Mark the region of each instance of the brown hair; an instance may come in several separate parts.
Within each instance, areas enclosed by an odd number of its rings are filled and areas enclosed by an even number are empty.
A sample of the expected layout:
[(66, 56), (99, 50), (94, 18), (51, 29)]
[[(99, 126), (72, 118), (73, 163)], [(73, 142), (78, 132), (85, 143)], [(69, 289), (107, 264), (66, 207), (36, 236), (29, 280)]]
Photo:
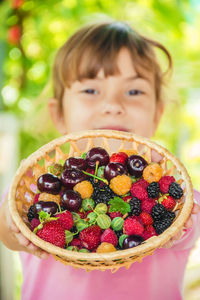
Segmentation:
[[(118, 73), (116, 65), (116, 59), (119, 52), (122, 47), (129, 49), (136, 71), (140, 74), (141, 68), (145, 68), (154, 72), (156, 95), (157, 102), (161, 100), (161, 88), (164, 81), (164, 75), (172, 69), (172, 61), (171, 56), (166, 48), (160, 43), (145, 37), (135, 31), (126, 22), (117, 22), (111, 21), (92, 24), (83, 27), (70, 37), (66, 43), (60, 48), (56, 56), (53, 71), (53, 81), (54, 97), (60, 101), (60, 107), (62, 107), (62, 99), (65, 87), (69, 87), (72, 82), (76, 80), (80, 80), (84, 78), (95, 78), (99, 70), (103, 68), (106, 77)], [(168, 60), (168, 68), (166, 72), (162, 72), (155, 53), (154, 48), (160, 49), (166, 56)]]

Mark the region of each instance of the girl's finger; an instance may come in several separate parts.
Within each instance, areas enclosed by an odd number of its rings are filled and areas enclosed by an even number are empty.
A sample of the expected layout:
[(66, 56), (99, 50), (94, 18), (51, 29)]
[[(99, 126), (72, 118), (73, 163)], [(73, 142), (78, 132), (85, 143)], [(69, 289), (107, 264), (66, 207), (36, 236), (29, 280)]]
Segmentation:
[(186, 221), (186, 223), (184, 225), (185, 228), (191, 228), (193, 224), (193, 221), (191, 217)]
[(192, 214), (196, 214), (200, 212), (200, 206), (198, 204), (194, 203), (192, 211)]
[(25, 236), (20, 233), (19, 233), (15, 234), (15, 235), (18, 241), (21, 246), (26, 247), (28, 246), (30, 242)]

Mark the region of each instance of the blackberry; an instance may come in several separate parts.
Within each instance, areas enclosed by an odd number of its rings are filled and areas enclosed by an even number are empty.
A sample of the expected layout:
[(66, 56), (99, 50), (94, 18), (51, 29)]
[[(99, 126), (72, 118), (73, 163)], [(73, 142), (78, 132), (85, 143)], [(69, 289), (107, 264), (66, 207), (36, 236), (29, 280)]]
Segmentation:
[(141, 212), (141, 200), (137, 199), (139, 198), (133, 197), (130, 201), (129, 203), (131, 211), (130, 211), (129, 215), (134, 215), (139, 216), (139, 215)]
[[(77, 230), (76, 226), (74, 226), (69, 230), (73, 233), (76, 233), (77, 231)], [(72, 237), (76, 238), (78, 237), (78, 234), (77, 234)]]
[(108, 185), (103, 185), (101, 188), (100, 185), (101, 184), (98, 180), (98, 182), (93, 182), (95, 181), (91, 182), (93, 186), (93, 193), (91, 197), (95, 202), (96, 206), (99, 203), (103, 203), (107, 204), (107, 202), (115, 196), (117, 195), (112, 191)]
[(173, 220), (170, 218), (165, 218), (159, 221), (154, 222), (153, 226), (157, 234), (161, 234), (162, 233), (172, 224)]
[(169, 195), (175, 199), (180, 199), (183, 195), (183, 191), (180, 185), (176, 182), (172, 182), (169, 187), (168, 194), (169, 192)]
[(173, 221), (174, 220), (176, 216), (174, 212), (170, 211), (167, 211), (166, 216), (166, 218), (171, 219)]
[(29, 208), (27, 215), (29, 223), (30, 222), (31, 222), (34, 217), (35, 219), (34, 209), (34, 205), (31, 205)]
[(152, 208), (152, 212), (151, 214), (155, 222), (156, 221), (163, 219), (167, 213), (167, 211), (163, 205), (158, 203), (159, 204), (157, 204)]
[(147, 188), (148, 196), (151, 198), (155, 198), (159, 196), (160, 189), (159, 184), (158, 182), (153, 182), (149, 184)]

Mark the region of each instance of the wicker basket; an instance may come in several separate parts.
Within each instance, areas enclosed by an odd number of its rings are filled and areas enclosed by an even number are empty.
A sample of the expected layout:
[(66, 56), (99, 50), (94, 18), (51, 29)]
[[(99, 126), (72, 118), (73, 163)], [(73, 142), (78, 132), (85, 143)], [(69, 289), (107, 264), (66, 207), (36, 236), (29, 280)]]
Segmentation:
[[(193, 205), (193, 190), (190, 178), (186, 170), (180, 161), (164, 148), (149, 140), (130, 133), (108, 130), (92, 130), (70, 134), (56, 139), (45, 145), (35, 152), (22, 162), (13, 179), (9, 194), (9, 208), (15, 223), (24, 235), (33, 243), (44, 250), (52, 254), (55, 259), (61, 261), (62, 263), (87, 270), (101, 270), (110, 269), (114, 272), (123, 266), (128, 267), (134, 262), (141, 262), (143, 258), (148, 255), (152, 255), (155, 250), (161, 247), (180, 231), (191, 213)], [(28, 221), (26, 216), (29, 206), (33, 203), (34, 193), (34, 187), (39, 176), (47, 171), (47, 167), (53, 163), (57, 163), (72, 156), (80, 156), (81, 153), (86, 152), (94, 146), (101, 146), (105, 148), (109, 154), (122, 150), (133, 150), (144, 157), (149, 163), (152, 161), (153, 153), (161, 158), (157, 160), (164, 170), (164, 175), (173, 175), (184, 190), (184, 195), (177, 203), (175, 209), (177, 215), (172, 225), (160, 235), (152, 237), (137, 247), (126, 250), (122, 250), (110, 253), (82, 253), (69, 251), (55, 246), (42, 240), (30, 230)]]

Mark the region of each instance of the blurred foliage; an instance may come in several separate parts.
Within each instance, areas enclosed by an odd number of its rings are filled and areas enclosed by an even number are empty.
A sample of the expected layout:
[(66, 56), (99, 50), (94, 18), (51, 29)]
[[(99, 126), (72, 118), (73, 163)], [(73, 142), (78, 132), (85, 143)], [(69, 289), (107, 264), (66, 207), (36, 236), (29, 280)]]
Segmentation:
[[(51, 89), (47, 87), (51, 74), (51, 68), (55, 52), (76, 29), (87, 22), (108, 17), (120, 20), (126, 20), (142, 33), (158, 40), (164, 44), (170, 51), (174, 60), (174, 74), (172, 80), (173, 84), (167, 86), (165, 93), (166, 97), (170, 102), (154, 139), (166, 147), (181, 159), (186, 166), (193, 180), (194, 184), (198, 189), (198, 172), (200, 165), (200, 137), (198, 128), (200, 128), (200, 88), (199, 84), (200, 72), (199, 50), (200, 46), (200, 2), (196, 0), (135, 0), (130, 1), (116, 0), (65, 0), (61, 1), (55, 0), (42, 1), (38, 0), (17, 0), (7, 1), (0, 1), (0, 61), (3, 66), (0, 71), (0, 110), (15, 114), (20, 121), (21, 127), (21, 134), (20, 159), (24, 158), (39, 147), (59, 135), (47, 118), (41, 117), (47, 103), (47, 99), (51, 96)], [(164, 58), (160, 57), (163, 67), (166, 67)]]

